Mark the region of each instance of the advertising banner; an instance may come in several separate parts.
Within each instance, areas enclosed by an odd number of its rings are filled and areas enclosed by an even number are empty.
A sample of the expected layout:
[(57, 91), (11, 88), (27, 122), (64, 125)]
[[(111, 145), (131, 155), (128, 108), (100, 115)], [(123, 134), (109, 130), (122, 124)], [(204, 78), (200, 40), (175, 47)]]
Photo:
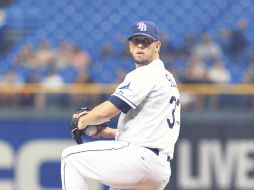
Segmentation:
[(215, 119), (211, 117), (206, 120), (200, 116), (199, 120), (187, 119), (183, 120), (180, 137), (175, 150), (175, 157), (171, 164), (172, 170), (172, 175), (167, 190), (205, 190), (249, 190), (254, 189), (254, 126), (250, 120), (246, 118), (238, 118), (236, 114), (235, 118), (221, 119)]
[[(0, 189), (5, 190), (61, 190), (60, 164), (61, 154), (62, 150), (66, 147), (74, 144), (74, 141), (70, 138), (69, 125), (69, 121), (53, 119), (47, 120), (32, 120), (27, 119), (23, 120), (14, 120), (16, 121), (4, 120), (0, 120)], [(92, 181), (89, 184), (92, 190), (101, 190), (102, 186)]]
[[(179, 140), (176, 145), (174, 159), (171, 163), (172, 171), (172, 176), (166, 190), (205, 190), (203, 189), (212, 190), (249, 190), (254, 189), (254, 127), (248, 122), (238, 121), (240, 122), (230, 122), (222, 120), (211, 122), (211, 120), (199, 122), (183, 120)], [(0, 119), (0, 190), (61, 190), (60, 167), (61, 152), (64, 148), (75, 143), (70, 137), (69, 126), (69, 120), (61, 119), (18, 119), (20, 120)], [(109, 188), (99, 184), (91, 180), (89, 184), (91, 190), (105, 190)]]

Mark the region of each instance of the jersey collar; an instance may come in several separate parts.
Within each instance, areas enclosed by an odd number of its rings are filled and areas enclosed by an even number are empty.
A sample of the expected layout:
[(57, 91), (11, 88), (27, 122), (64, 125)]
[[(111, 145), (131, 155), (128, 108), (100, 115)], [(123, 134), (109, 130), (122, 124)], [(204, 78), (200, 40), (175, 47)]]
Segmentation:
[(156, 65), (154, 64), (159, 65), (164, 67), (164, 63), (161, 61), (163, 60), (157, 59), (153, 61), (149, 64), (147, 65)]

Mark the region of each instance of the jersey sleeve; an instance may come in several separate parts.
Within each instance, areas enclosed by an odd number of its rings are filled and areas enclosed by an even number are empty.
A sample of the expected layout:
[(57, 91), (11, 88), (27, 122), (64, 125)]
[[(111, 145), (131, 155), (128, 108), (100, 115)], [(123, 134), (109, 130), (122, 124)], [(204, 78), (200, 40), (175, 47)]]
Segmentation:
[(146, 72), (142, 72), (140, 71), (138, 72), (134, 72), (127, 75), (125, 79), (116, 89), (114, 93), (110, 96), (109, 101), (110, 101), (116, 106), (124, 113), (127, 113), (131, 108), (136, 109), (136, 108), (147, 96), (151, 91), (154, 85), (154, 84), (150, 77), (146, 75)]

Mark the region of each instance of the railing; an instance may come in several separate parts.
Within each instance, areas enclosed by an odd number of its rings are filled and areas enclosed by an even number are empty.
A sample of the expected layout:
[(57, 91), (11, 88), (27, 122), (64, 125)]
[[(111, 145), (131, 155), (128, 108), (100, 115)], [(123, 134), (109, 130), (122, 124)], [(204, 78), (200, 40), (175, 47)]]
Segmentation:
[[(116, 84), (67, 84), (63, 86), (55, 87), (49, 87), (38, 84), (34, 84), (14, 85), (9, 84), (7, 85), (0, 85), (0, 94), (20, 94), (27, 93), (38, 94), (42, 93), (47, 94), (91, 94), (109, 94), (113, 93), (114, 89), (116, 88)], [(235, 95), (254, 95), (254, 84), (230, 85), (208, 84), (180, 84), (178, 85), (180, 92), (185, 93), (192, 93), (204, 95), (218, 95), (222, 94)]]

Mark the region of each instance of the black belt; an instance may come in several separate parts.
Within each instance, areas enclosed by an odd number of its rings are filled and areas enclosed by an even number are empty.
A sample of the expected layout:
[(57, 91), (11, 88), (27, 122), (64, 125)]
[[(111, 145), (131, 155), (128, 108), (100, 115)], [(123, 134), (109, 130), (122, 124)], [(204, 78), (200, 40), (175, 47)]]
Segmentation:
[[(156, 148), (144, 147), (150, 150), (156, 154), (158, 156), (159, 156), (159, 152), (160, 152), (158, 148)], [(167, 161), (170, 161), (171, 160), (169, 156), (167, 156)]]

